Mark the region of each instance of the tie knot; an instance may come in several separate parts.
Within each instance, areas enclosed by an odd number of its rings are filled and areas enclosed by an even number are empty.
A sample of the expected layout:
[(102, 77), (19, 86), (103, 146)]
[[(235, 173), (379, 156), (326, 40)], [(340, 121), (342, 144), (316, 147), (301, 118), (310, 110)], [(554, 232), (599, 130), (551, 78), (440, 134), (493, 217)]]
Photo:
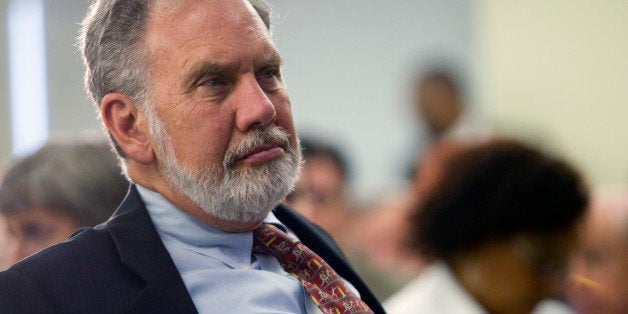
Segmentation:
[(265, 223), (253, 232), (253, 253), (272, 254), (278, 257), (283, 257), (290, 251), (297, 241), (293, 239), (287, 234), (274, 225)]

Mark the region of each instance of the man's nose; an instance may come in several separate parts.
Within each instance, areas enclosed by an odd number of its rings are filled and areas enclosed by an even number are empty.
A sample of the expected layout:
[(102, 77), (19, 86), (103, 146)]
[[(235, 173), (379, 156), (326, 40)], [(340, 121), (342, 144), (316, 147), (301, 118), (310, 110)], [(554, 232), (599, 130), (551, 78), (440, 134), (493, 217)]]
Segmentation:
[(270, 124), (275, 120), (276, 114), (276, 110), (274, 105), (266, 93), (260, 86), (256, 79), (248, 79), (250, 80), (242, 81), (237, 92), (238, 96), (235, 101), (239, 104), (236, 115), (236, 125), (239, 130), (243, 132), (256, 128), (264, 127)]

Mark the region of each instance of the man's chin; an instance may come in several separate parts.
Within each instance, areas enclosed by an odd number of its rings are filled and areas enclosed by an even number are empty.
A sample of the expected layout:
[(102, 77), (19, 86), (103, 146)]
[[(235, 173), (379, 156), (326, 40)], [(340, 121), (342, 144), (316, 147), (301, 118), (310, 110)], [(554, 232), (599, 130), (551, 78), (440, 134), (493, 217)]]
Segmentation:
[(215, 218), (231, 224), (240, 224), (244, 226), (248, 225), (252, 225), (259, 224), (264, 221), (269, 214), (276, 205), (276, 204), (265, 209), (260, 208), (258, 209), (248, 209), (242, 212), (234, 214), (232, 210), (220, 210), (212, 209), (208, 210), (203, 208), (204, 212), (210, 215)]

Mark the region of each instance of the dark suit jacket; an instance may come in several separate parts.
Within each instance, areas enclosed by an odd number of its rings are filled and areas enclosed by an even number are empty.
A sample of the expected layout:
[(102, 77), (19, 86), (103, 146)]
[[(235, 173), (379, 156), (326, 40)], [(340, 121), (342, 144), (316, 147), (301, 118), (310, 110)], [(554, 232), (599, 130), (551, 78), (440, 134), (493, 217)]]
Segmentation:
[[(198, 313), (169, 254), (161, 241), (136, 188), (132, 186), (126, 198), (110, 220), (94, 228), (82, 229), (66, 242), (53, 246), (18, 263), (0, 274), (0, 313)], [(285, 206), (280, 205), (273, 210), (277, 218), (294, 232), (304, 244), (316, 252), (342, 276), (358, 289), (364, 301), (377, 313), (384, 313), (380, 304), (364, 283), (352, 269), (337, 245), (326, 232)]]

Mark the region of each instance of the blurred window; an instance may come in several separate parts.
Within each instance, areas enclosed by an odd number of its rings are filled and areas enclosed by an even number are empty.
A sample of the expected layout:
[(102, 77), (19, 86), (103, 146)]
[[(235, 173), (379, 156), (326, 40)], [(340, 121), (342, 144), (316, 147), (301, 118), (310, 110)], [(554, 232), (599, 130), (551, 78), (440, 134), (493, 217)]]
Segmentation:
[(44, 20), (44, 9), (43, 0), (10, 0), (7, 12), (10, 95), (12, 147), (13, 155), (26, 155), (39, 148), (46, 140), (48, 136), (48, 114), (47, 91)]

